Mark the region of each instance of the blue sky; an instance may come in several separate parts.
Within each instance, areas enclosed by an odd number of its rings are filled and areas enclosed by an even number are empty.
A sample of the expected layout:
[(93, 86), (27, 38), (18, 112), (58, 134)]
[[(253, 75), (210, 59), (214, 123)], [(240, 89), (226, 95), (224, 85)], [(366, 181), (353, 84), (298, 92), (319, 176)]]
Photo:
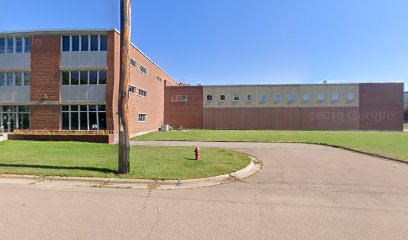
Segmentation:
[[(246, 0), (133, 0), (133, 42), (177, 80), (192, 84), (239, 84), (316, 83), (325, 80), (332, 82), (361, 82), (404, 81), (408, 85), (408, 13), (408, 1), (400, 0)], [(73, 28), (119, 28), (119, 0), (74, 0), (66, 1), (44, 0), (7, 1), (0, 16), (0, 31)]]

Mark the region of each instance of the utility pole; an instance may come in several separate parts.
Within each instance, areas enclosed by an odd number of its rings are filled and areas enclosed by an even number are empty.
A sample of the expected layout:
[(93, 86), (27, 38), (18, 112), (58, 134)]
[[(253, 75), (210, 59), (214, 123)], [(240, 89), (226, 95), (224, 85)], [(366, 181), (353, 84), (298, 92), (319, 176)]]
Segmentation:
[(131, 0), (121, 0), (121, 23), (120, 58), (120, 76), (119, 97), (118, 106), (119, 128), (119, 132), (118, 173), (121, 174), (130, 174), (130, 143), (129, 128), (128, 101), (129, 95), (130, 73), (130, 54), (131, 22)]

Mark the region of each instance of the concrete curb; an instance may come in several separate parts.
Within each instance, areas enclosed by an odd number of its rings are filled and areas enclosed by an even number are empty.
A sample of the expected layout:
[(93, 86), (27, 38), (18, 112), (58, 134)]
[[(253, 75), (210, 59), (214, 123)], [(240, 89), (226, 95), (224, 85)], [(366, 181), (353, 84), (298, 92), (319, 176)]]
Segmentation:
[(192, 189), (202, 187), (208, 187), (242, 180), (260, 171), (263, 164), (252, 156), (249, 156), (252, 160), (249, 165), (244, 168), (233, 173), (217, 176), (205, 178), (184, 180), (164, 180), (132, 179), (101, 178), (83, 177), (62, 177), (52, 176), (46, 177), (27, 175), (22, 175), (4, 174), (0, 175), (0, 183), (21, 183), (33, 185), (46, 185), (71, 186), (93, 187), (110, 188), (142, 189), (172, 190), (185, 189)]

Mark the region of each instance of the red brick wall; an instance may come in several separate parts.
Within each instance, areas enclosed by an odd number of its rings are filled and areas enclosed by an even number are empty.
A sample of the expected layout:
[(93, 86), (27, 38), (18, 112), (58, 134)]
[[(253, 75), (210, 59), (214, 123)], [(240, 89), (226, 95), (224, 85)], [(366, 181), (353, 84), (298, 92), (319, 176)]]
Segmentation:
[[(164, 118), (164, 88), (165, 84), (170, 85), (175, 85), (178, 83), (169, 76), (152, 62), (136, 48), (132, 46), (130, 50), (131, 57), (144, 66), (148, 68), (148, 76), (139, 71), (139, 66), (136, 68), (130, 67), (130, 83), (136, 87), (136, 94), (130, 94), (129, 99), (129, 122), (131, 134), (157, 130), (163, 122)], [(118, 133), (118, 99), (120, 68), (120, 34), (114, 31), (108, 32), (108, 78), (106, 98), (107, 118), (107, 126), (108, 130), (114, 130), (115, 133)], [(138, 117), (139, 113), (147, 113), (147, 122), (138, 122)], [(139, 88), (146, 90), (149, 94), (146, 98), (137, 95)], [(163, 81), (161, 84), (156, 81), (156, 76), (161, 77)]]
[(357, 117), (358, 113), (358, 108), (352, 107), (340, 107), (336, 108), (204, 108), (204, 120), (203, 127), (206, 129), (279, 129), (302, 130), (353, 130), (358, 129), (359, 122)]
[(60, 128), (60, 106), (56, 105), (46, 105), (42, 106), (38, 105), (33, 105), (35, 106), (31, 106), (31, 115), (30, 113), (31, 120), (31, 124), (30, 129), (41, 130), (59, 130)]
[[(33, 36), (31, 56), (31, 73), (32, 77), (31, 82), (31, 101), (39, 103), (46, 104), (51, 101), (55, 103), (60, 100), (60, 70), (61, 48), (61, 40), (60, 35), (43, 35), (39, 36)], [(58, 130), (60, 123), (60, 115), (59, 106), (32, 106), (31, 111), (31, 129), (49, 129)], [(49, 97), (45, 100), (42, 100), (43, 94), (45, 94)]]
[(108, 34), (108, 55), (107, 63), (108, 67), (107, 74), (106, 102), (107, 128), (107, 130), (114, 130), (117, 134), (118, 130), (118, 117), (117, 113), (118, 109), (118, 96), (119, 86), (120, 64), (120, 35), (115, 31), (109, 31)]
[[(174, 87), (170, 86), (165, 88), (164, 100), (165, 106), (164, 110), (165, 114), (164, 120), (165, 124), (172, 126), (179, 127), (181, 126), (185, 128), (196, 129), (203, 129), (203, 87), (193, 87), (189, 86), (179, 87)], [(190, 98), (188, 102), (171, 102), (171, 95), (186, 95)]]
[(403, 90), (404, 88), (403, 83), (365, 83), (360, 85), (359, 95), (360, 97), (360, 109), (359, 122), (361, 130), (380, 130), (403, 131)]

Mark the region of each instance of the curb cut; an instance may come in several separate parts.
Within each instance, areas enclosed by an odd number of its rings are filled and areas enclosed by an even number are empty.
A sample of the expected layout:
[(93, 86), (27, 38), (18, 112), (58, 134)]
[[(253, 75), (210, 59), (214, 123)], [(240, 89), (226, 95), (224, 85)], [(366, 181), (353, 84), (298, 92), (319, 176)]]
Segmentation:
[(0, 175), (0, 182), (13, 183), (25, 183), (31, 185), (38, 185), (51, 184), (61, 186), (72, 186), (91, 187), (108, 188), (131, 189), (169, 190), (190, 189), (214, 186), (242, 180), (258, 172), (262, 169), (262, 162), (250, 155), (247, 155), (251, 158), (251, 162), (244, 168), (235, 172), (228, 174), (205, 178), (184, 180), (159, 180), (137, 179), (127, 179), (105, 178), (79, 177), (63, 177), (53, 176), (45, 177), (29, 175), (22, 175), (4, 174)]

